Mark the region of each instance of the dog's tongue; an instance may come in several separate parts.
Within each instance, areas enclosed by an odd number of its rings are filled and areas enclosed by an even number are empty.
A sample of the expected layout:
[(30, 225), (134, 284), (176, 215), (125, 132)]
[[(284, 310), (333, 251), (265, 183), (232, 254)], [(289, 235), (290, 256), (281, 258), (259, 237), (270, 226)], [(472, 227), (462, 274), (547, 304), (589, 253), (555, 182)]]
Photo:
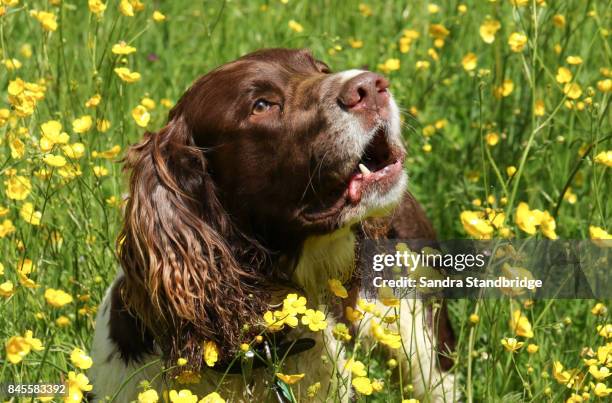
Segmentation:
[(362, 174), (355, 174), (351, 179), (348, 186), (348, 198), (351, 204), (355, 205), (359, 203), (361, 199), (363, 182), (364, 178)]

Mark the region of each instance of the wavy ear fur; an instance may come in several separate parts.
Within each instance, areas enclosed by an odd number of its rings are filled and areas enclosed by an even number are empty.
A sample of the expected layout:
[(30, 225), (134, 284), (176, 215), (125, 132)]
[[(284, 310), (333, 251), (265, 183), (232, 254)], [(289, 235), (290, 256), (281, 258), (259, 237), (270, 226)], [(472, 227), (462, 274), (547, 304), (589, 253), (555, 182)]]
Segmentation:
[(259, 317), (265, 309), (266, 298), (262, 279), (256, 268), (240, 263), (237, 257), (248, 253), (236, 250), (241, 238), (225, 213), (215, 193), (215, 186), (206, 169), (206, 162), (203, 151), (196, 147), (191, 133), (183, 117), (175, 114), (165, 128), (156, 133), (147, 132), (142, 141), (130, 148), (125, 160), (125, 168), (131, 171), (129, 189), (130, 193), (125, 212), (124, 226), (119, 239), (119, 258), (125, 274), (125, 286), (122, 293), (126, 305), (154, 334), (167, 359), (175, 361), (179, 356), (189, 358), (191, 364), (200, 367), (202, 358), (201, 349), (203, 341), (212, 340), (222, 346), (222, 353), (234, 350), (240, 344), (242, 327)]

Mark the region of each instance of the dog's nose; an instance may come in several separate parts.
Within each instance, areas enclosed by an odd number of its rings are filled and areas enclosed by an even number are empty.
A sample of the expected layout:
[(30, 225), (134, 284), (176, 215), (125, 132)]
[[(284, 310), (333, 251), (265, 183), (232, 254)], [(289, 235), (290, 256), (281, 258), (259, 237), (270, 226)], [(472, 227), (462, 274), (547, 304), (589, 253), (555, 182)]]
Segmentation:
[(377, 74), (370, 72), (364, 72), (345, 82), (339, 93), (338, 100), (341, 105), (350, 110), (371, 109), (377, 110), (382, 107), (387, 106), (389, 97), (388, 89), (389, 83), (385, 78)]

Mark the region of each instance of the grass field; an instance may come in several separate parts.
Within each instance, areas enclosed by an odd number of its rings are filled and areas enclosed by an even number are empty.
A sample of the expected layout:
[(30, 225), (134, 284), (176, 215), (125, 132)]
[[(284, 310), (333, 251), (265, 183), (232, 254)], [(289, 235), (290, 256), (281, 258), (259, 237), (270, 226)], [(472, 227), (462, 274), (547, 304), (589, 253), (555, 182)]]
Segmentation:
[[(128, 145), (138, 140), (146, 128), (154, 131), (163, 126), (169, 109), (195, 78), (222, 63), (261, 47), (308, 47), (335, 70), (366, 66), (390, 77), (391, 89), (403, 112), (411, 190), (423, 204), (442, 239), (474, 237), (609, 238), (612, 184), (610, 180), (612, 121), (610, 98), (612, 83), (612, 51), (610, 47), (611, 0), (542, 0), (392, 1), (149, 1), (106, 1), (103, 13), (98, 2), (0, 0), (0, 338), (0, 380), (17, 382), (56, 381), (72, 372), (70, 386), (76, 402), (80, 397), (77, 374), (87, 373), (88, 357), (71, 357), (74, 347), (89, 352), (96, 309), (116, 270), (115, 245), (126, 178), (118, 161)], [(612, 390), (604, 368), (612, 368), (612, 327), (605, 300), (536, 301), (511, 299), (452, 302), (451, 311), (459, 342), (455, 358), (460, 390), (464, 401), (605, 401)], [(410, 387), (400, 388), (384, 360), (370, 360), (370, 378), (384, 380), (382, 391), (357, 395), (361, 401), (394, 401), (412, 398)], [(533, 331), (533, 338), (515, 334), (507, 322), (518, 308)], [(500, 342), (510, 336), (526, 344), (512, 354)], [(489, 220), (492, 211), (501, 219)]]

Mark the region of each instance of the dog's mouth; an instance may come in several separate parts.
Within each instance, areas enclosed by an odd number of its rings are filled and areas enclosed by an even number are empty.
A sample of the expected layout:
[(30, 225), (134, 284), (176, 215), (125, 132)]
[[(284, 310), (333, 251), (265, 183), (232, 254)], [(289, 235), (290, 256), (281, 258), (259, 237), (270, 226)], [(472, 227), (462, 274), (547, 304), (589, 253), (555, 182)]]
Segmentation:
[(380, 197), (388, 193), (400, 179), (403, 171), (403, 164), (405, 156), (405, 152), (401, 146), (390, 143), (386, 125), (380, 125), (357, 161), (350, 165), (352, 168), (348, 173), (331, 204), (316, 207), (312, 206), (301, 212), (301, 217), (309, 222), (315, 222), (335, 217), (347, 206), (357, 206), (367, 195), (376, 192)]
[(374, 136), (365, 149), (355, 168), (351, 174), (348, 181), (346, 197), (350, 204), (357, 205), (366, 193), (375, 189), (382, 193), (386, 193), (397, 181), (401, 175), (403, 162), (405, 154), (402, 149), (389, 143), (388, 136), (384, 127), (380, 127), (376, 132)]

